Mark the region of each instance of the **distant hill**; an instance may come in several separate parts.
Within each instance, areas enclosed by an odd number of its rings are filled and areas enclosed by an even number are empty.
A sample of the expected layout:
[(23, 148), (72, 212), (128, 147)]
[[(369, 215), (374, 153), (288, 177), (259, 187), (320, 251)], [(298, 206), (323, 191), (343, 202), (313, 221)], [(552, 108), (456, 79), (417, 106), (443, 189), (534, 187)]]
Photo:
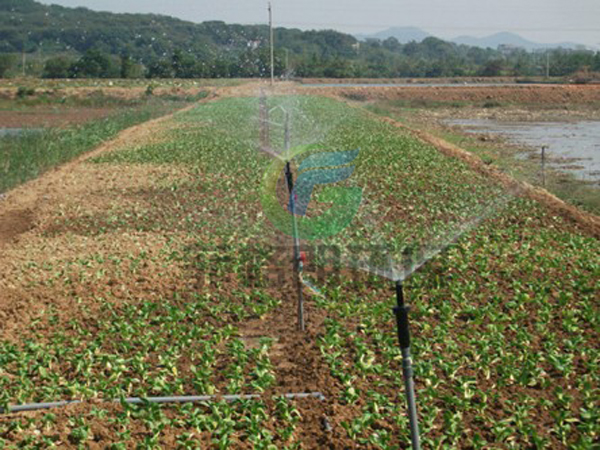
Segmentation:
[(394, 27), (369, 35), (359, 35), (356, 37), (363, 39), (370, 38), (384, 40), (394, 36), (400, 43), (407, 43), (413, 41), (420, 42), (431, 35), (419, 28), (413, 27)]
[(470, 36), (462, 36), (452, 39), (452, 42), (460, 44), (485, 48), (496, 48), (501, 45), (505, 45), (519, 47), (528, 50), (534, 50), (548, 48), (562, 48), (573, 49), (583, 47), (579, 44), (567, 42), (552, 44), (541, 44), (526, 39), (514, 33), (505, 32), (501, 32), (488, 36), (479, 38)]
[[(515, 33), (505, 32), (500, 32), (484, 37), (461, 36), (448, 40), (453, 43), (483, 48), (489, 48), (496, 49), (502, 45), (512, 46), (522, 48), (528, 50), (534, 50), (550, 48), (580, 49), (586, 47), (579, 44), (570, 42), (565, 42), (553, 44), (543, 44), (528, 40)], [(367, 35), (357, 35), (356, 37), (361, 40), (370, 39), (377, 39), (384, 40), (390, 37), (394, 37), (401, 43), (407, 43), (411, 41), (421, 42), (425, 38), (432, 36), (431, 34), (419, 28), (413, 27), (393, 27), (376, 33)]]
[[(84, 8), (69, 8), (56, 5), (44, 5), (32, 0), (0, 0), (0, 52), (42, 52), (46, 54), (61, 52), (73, 52), (82, 53), (92, 48), (114, 55), (126, 53), (144, 63), (170, 55), (177, 49), (199, 57), (213, 57), (217, 54), (235, 56), (246, 51), (264, 47), (268, 40), (268, 27), (264, 25), (244, 25), (228, 24), (218, 21), (209, 21), (197, 24), (167, 16), (148, 14), (120, 14), (94, 11)], [(294, 52), (304, 52), (322, 57), (341, 57), (353, 54), (356, 40), (353, 36), (330, 30), (314, 31), (302, 31), (294, 29), (276, 28), (276, 36), (280, 46), (284, 46)]]

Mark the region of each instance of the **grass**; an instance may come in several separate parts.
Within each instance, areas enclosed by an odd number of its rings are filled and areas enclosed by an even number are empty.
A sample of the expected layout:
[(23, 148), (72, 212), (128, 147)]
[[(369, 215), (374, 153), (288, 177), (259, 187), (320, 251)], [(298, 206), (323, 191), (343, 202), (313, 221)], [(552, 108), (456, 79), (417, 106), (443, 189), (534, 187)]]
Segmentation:
[(115, 88), (145, 88), (149, 85), (164, 88), (189, 88), (219, 86), (235, 86), (243, 83), (244, 79), (44, 79), (28, 77), (24, 78), (23, 77), (0, 79), (0, 87), (9, 88), (17, 88), (20, 86), (31, 88), (38, 90), (52, 89), (79, 88), (83, 87), (90, 88), (106, 89)]
[(128, 97), (111, 95), (107, 89), (98, 89), (81, 96), (73, 95), (55, 90), (32, 90), (32, 94), (14, 98), (0, 98), (0, 110), (9, 111), (30, 111), (34, 112), (45, 107), (63, 108), (129, 108), (143, 106), (149, 104), (155, 107), (160, 107), (160, 102), (193, 102), (207, 95), (203, 90), (198, 95), (179, 95), (163, 93), (159, 95), (140, 95)]
[[(201, 97), (179, 98), (151, 98), (132, 101), (108, 99), (102, 94), (83, 100), (65, 99), (65, 106), (111, 107), (116, 110), (104, 119), (92, 121), (79, 126), (74, 126), (64, 129), (53, 128), (26, 132), (21, 135), (0, 137), (0, 144), (2, 148), (0, 155), (0, 192), (4, 192), (40, 175), (49, 169), (68, 161), (92, 149), (102, 143), (114, 137), (122, 130), (175, 110)], [(23, 100), (19, 106), (26, 108), (46, 100), (38, 97), (32, 101)]]
[[(19, 327), (19, 338), (0, 341), (0, 389), (3, 404), (75, 398), (91, 399), (157, 395), (264, 393), (263, 400), (179, 406), (82, 404), (80, 408), (0, 418), (0, 438), (8, 448), (103, 444), (112, 448), (199, 448), (406, 448), (408, 441), (400, 357), (394, 330), (392, 282), (373, 275), (344, 271), (319, 280), (325, 297), (309, 297), (309, 332), (305, 336), (294, 331), (291, 285), (268, 280), (273, 268), (289, 270), (286, 255), (278, 255), (278, 233), (260, 207), (260, 178), (272, 160), (258, 150), (257, 99), (229, 98), (202, 105), (174, 118), (169, 132), (158, 142), (127, 147), (95, 158), (86, 167), (102, 179), (112, 172), (122, 181), (107, 192), (103, 184), (81, 197), (65, 199), (60, 209), (7, 274), (19, 288), (54, 296), (35, 319)], [(530, 199), (515, 198), (414, 275), (405, 285), (411, 302), (417, 393), (424, 445), (428, 448), (592, 448), (600, 432), (598, 403), (599, 367), (597, 294), (600, 276), (599, 241)], [(307, 97), (270, 100), (303, 111), (305, 119), (296, 121), (293, 142), (318, 141), (314, 151), (361, 149), (354, 178), (364, 188), (365, 202), (349, 228), (326, 244), (339, 245), (379, 243), (379, 235), (398, 257), (405, 248), (448, 233), (503, 194), (498, 186), (405, 133), (331, 99)], [(283, 400), (281, 393), (315, 388), (326, 392), (326, 404)], [(107, 207), (88, 211), (80, 198), (112, 197)], [(132, 169), (148, 174), (133, 187), (123, 184)], [(327, 415), (334, 432), (325, 432), (321, 420)], [(379, 231), (374, 230), (373, 214), (379, 218)], [(61, 252), (46, 253), (57, 245)]]

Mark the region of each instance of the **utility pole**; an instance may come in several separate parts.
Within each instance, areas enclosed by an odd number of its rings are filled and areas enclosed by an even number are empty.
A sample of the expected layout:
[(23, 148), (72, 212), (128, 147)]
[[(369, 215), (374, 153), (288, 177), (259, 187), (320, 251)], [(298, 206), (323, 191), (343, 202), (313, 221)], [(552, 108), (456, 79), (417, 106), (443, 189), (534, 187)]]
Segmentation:
[(548, 49), (546, 52), (546, 78), (548, 79), (550, 76), (550, 53)]
[(23, 39), (22, 52), (22, 76), (25, 77), (26, 75), (26, 41), (27, 40)]
[(274, 83), (274, 35), (273, 31), (272, 10), (272, 6), (270, 1), (268, 7), (269, 17), (270, 39), (270, 61), (271, 85), (275, 84)]

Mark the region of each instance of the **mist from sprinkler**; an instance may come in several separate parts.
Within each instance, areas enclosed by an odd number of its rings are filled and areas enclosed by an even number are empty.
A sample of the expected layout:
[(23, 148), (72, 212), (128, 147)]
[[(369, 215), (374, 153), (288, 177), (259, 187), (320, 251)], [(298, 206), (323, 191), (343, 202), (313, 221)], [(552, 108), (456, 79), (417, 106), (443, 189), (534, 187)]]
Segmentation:
[[(393, 237), (382, 232), (379, 226), (381, 221), (375, 204), (365, 201), (358, 220), (362, 222), (363, 229), (369, 229), (368, 244), (371, 249), (378, 249), (381, 253), (374, 257), (372, 253), (365, 259), (356, 249), (354, 238), (365, 238), (358, 232), (344, 232), (339, 236), (333, 236), (322, 241), (334, 242), (333, 246), (339, 251), (340, 265), (377, 275), (393, 282), (396, 296), (396, 304), (393, 309), (396, 322), (399, 343), (402, 355), (402, 368), (410, 427), (412, 449), (420, 449), (420, 439), (414, 387), (409, 325), (409, 306), (405, 303), (403, 283), (413, 274), (495, 213), (505, 207), (517, 192), (503, 192), (473, 214), (470, 218), (453, 223), (443, 231), (425, 238), (424, 242), (406, 242), (400, 245), (400, 252), (393, 252), (392, 247)], [(297, 279), (315, 295), (323, 296), (322, 291), (303, 275), (303, 267), (306, 263), (306, 257), (300, 250), (300, 243), (297, 232), (296, 215), (298, 207), (305, 209), (306, 205), (298, 205), (296, 202), (289, 158), (291, 143), (292, 118), (299, 117), (307, 123), (311, 123), (310, 119), (297, 108), (287, 109), (279, 104), (269, 110), (262, 126), (280, 129), (284, 137), (284, 152), (268, 151), (271, 155), (285, 161), (287, 185), (290, 196), (289, 210), (294, 229), (294, 257)], [(328, 153), (312, 153), (300, 162), (299, 171), (327, 166)], [(269, 117), (277, 112), (285, 118), (280, 122)], [(316, 143), (318, 139), (306, 139), (304, 143)], [(301, 284), (298, 295), (302, 298)], [(351, 160), (356, 156), (348, 155)]]
[[(449, 230), (448, 233), (432, 237), (429, 242), (421, 245), (417, 244), (406, 245), (401, 251), (402, 257), (396, 259), (385, 245), (381, 246), (385, 253), (386, 266), (379, 266), (362, 259), (357, 259), (351, 254), (347, 256), (350, 267), (380, 276), (395, 282), (403, 282), (437, 256), (456, 243), (465, 235), (477, 228), (481, 223), (505, 207), (516, 196), (516, 190), (496, 198), (494, 202), (477, 215), (461, 223), (455, 225), (454, 229)], [(378, 239), (385, 239), (382, 234), (378, 234)]]
[[(288, 205), (291, 221), (291, 235), (293, 239), (293, 261), (297, 295), (297, 326), (300, 331), (305, 331), (304, 304), (303, 287), (306, 283), (302, 276), (305, 259), (305, 254), (301, 251), (296, 210), (296, 195), (294, 190), (295, 184), (291, 164), (292, 137), (291, 133), (292, 125), (292, 111), (306, 119), (308, 118), (298, 109), (290, 110), (279, 104), (269, 109), (267, 97), (263, 89), (260, 94), (259, 105), (260, 149), (284, 162), (284, 174), (289, 197)], [(282, 151), (277, 152), (272, 144), (271, 129), (277, 129), (283, 134)], [(276, 112), (282, 115), (282, 121), (277, 121), (272, 118)]]

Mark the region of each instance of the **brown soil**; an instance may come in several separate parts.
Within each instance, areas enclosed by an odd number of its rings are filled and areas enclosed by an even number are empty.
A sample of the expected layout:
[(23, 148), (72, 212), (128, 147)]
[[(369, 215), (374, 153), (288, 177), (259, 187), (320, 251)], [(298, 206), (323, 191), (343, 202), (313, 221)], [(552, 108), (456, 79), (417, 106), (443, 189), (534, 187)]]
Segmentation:
[[(22, 211), (30, 211), (27, 215), (29, 222), (33, 222), (33, 217), (37, 216), (39, 211), (46, 210), (48, 206), (62, 198), (72, 187), (77, 185), (76, 178), (81, 175), (76, 171), (83, 170), (81, 163), (86, 160), (122, 147), (129, 147), (157, 139), (157, 131), (164, 122), (171, 118), (174, 114), (170, 114), (127, 129), (119, 133), (117, 137), (105, 143), (99, 147), (47, 173), (43, 176), (24, 184), (5, 194), (5, 198), (0, 204), (0, 216), (11, 222), (18, 221), (18, 217), (24, 217)], [(7, 231), (6, 233), (0, 233), (0, 242), (4, 242), (10, 239), (16, 233)], [(196, 105), (191, 105), (180, 111), (192, 109)], [(24, 230), (28, 227), (18, 227)]]
[(114, 110), (109, 108), (67, 108), (61, 107), (60, 109), (54, 108), (41, 107), (26, 111), (0, 111), (0, 128), (31, 128), (54, 127), (63, 127), (69, 125), (83, 124), (91, 120), (107, 117)]
[[(158, 182), (168, 186), (176, 179), (180, 181), (187, 174), (179, 167), (121, 166), (82, 164), (85, 160), (113, 150), (146, 144), (163, 138), (168, 116), (123, 131), (113, 140), (85, 155), (11, 191), (0, 204), (0, 309), (0, 337), (17, 343), (28, 335), (28, 324), (41, 319), (36, 326), (37, 340), (51, 335), (56, 324), (46, 323), (44, 313), (51, 309), (54, 320), (63, 325), (72, 320), (94, 333), (95, 318), (99, 312), (96, 295), (109, 294), (114, 304), (135, 302), (139, 299), (168, 298), (183, 287), (183, 280), (193, 283), (195, 279), (180, 272), (180, 266), (150, 262), (166, 247), (165, 236), (158, 233), (118, 230), (100, 237), (91, 237), (86, 233), (79, 234), (75, 220), (119, 208), (134, 212), (140, 203), (156, 200), (152, 193)], [(359, 406), (342, 407), (339, 403), (339, 387), (322, 357), (317, 342), (327, 313), (313, 306), (308, 295), (306, 304), (307, 332), (291, 331), (295, 329), (295, 289), (289, 279), (285, 285), (271, 288), (270, 294), (283, 300), (281, 306), (264, 317), (237, 324), (240, 337), (250, 346), (255, 345), (260, 337), (269, 337), (275, 340), (270, 355), (277, 382), (264, 396), (294, 392), (323, 392), (325, 400), (307, 399), (294, 402), (302, 417), (294, 433), (295, 440), (302, 443), (302, 448), (351, 448), (355, 445), (347, 436), (340, 423), (358, 414)], [(37, 268), (46, 263), (68, 268), (66, 262), (99, 254), (138, 254), (141, 248), (150, 255), (149, 262), (139, 270), (135, 280), (106, 268), (109, 281), (89, 279), (86, 283), (54, 289), (50, 287), (52, 274)], [(113, 416), (122, 406), (92, 401), (55, 410), (56, 420), (51, 432), (59, 437), (61, 448), (78, 448), (69, 438), (73, 416), (85, 416), (91, 425), (94, 439), (89, 448), (104, 448), (107, 443), (118, 440), (115, 426), (107, 421), (91, 415), (92, 407), (100, 407)], [(133, 421), (131, 443), (141, 441), (148, 433), (143, 423)], [(2, 416), (0, 426), (16, 418), (41, 419), (45, 411)], [(163, 430), (160, 443), (167, 448), (175, 446), (176, 431)], [(252, 85), (235, 89), (235, 95), (252, 95), (259, 86)], [(236, 442), (236, 448), (251, 448), (250, 443)], [(202, 436), (210, 447), (210, 435)], [(324, 430), (327, 421), (332, 431)], [(230, 320), (223, 318), (216, 326)], [(161, 198), (162, 202), (170, 202), (170, 198)], [(234, 95), (225, 89), (224, 95)], [(28, 284), (38, 286), (25, 289)], [(19, 436), (3, 435), (11, 439)]]
[(465, 83), (482, 83), (486, 84), (497, 83), (515, 83), (516, 78), (512, 77), (453, 77), (449, 78), (303, 78), (299, 81), (304, 84), (417, 84), (455, 84), (459, 85)]
[(430, 86), (423, 85), (411, 87), (362, 87), (350, 88), (346, 87), (308, 88), (303, 89), (309, 93), (328, 95), (335, 95), (343, 98), (367, 101), (372, 100), (403, 101), (409, 102), (440, 103), (480, 104), (496, 102), (502, 104), (550, 105), (557, 107), (568, 107), (568, 105), (579, 105), (600, 104), (600, 85), (547, 85), (487, 86), (450, 87)]
[[(161, 259), (141, 269), (135, 280), (125, 274), (108, 273), (109, 284), (91, 280), (78, 284), (69, 292), (46, 289), (26, 289), (30, 277), (44, 281), (42, 272), (23, 273), (24, 264), (62, 261), (94, 254), (137, 253), (143, 248), (152, 256), (159, 255), (168, 238), (177, 239), (181, 236), (128, 230), (108, 233), (102, 238), (77, 233), (79, 224), (65, 226), (69, 221), (121, 206), (135, 212), (138, 204), (146, 200), (159, 179), (168, 187), (170, 180), (186, 176), (186, 172), (176, 167), (121, 166), (117, 172), (113, 166), (81, 164), (85, 159), (120, 148), (140, 145), (160, 139), (165, 130), (166, 118), (161, 118), (124, 131), (114, 140), (86, 155), (10, 192), (7, 200), (0, 202), (0, 217), (15, 225), (5, 232), (0, 227), (0, 324), (4, 324), (0, 334), (4, 338), (17, 340), (27, 325), (44, 309), (52, 307), (58, 310), (59, 322), (63, 323), (69, 318), (79, 319), (81, 326), (94, 332), (94, 295), (110, 292), (115, 302), (132, 302), (140, 298), (164, 298), (178, 289), (176, 283), (195, 283), (194, 277), (182, 273), (179, 265), (166, 266)], [(302, 442), (302, 448), (319, 449), (340, 449), (357, 448), (357, 443), (348, 437), (341, 423), (360, 416), (366, 401), (362, 399), (351, 406), (340, 401), (341, 386), (322, 357), (317, 342), (323, 331), (323, 323), (329, 313), (315, 306), (306, 291), (307, 333), (292, 331), (295, 327), (295, 290), (290, 279), (282, 286), (272, 287), (273, 295), (282, 300), (281, 306), (265, 316), (236, 324), (239, 336), (251, 348), (263, 336), (275, 339), (269, 356), (275, 372), (276, 385), (264, 394), (319, 391), (325, 395), (325, 401), (310, 399), (294, 402), (302, 417), (294, 434), (296, 442)], [(52, 432), (58, 434), (61, 448), (78, 448), (69, 438), (72, 418), (83, 415), (90, 423), (94, 438), (89, 448), (105, 448), (107, 444), (117, 440), (117, 426), (110, 420), (122, 407), (90, 402), (53, 411), (57, 419)], [(425, 134), (413, 131), (421, 138), (435, 145), (447, 154), (464, 159), (473, 167), (513, 187), (515, 181), (487, 171), (486, 166), (470, 154)], [(132, 421), (129, 444), (131, 448), (149, 434), (142, 421)], [(254, 95), (263, 84), (254, 84), (220, 91), (222, 95)], [(576, 227), (596, 230), (594, 223), (590, 224), (560, 203), (557, 208), (573, 219)], [(161, 434), (161, 446), (174, 449), (178, 430), (164, 429)], [(39, 423), (45, 412), (2, 416), (0, 424), (4, 425), (17, 418), (30, 418)], [(354, 383), (364, 393), (375, 383), (376, 374)], [(548, 204), (553, 204), (552, 198), (530, 187), (517, 185)], [(108, 411), (108, 419), (91, 415), (94, 405)], [(398, 431), (390, 420), (375, 425), (394, 433)], [(251, 448), (251, 443), (234, 441), (234, 448)], [(211, 447), (210, 434), (201, 435), (204, 446)], [(365, 283), (365, 302), (375, 287)], [(382, 393), (391, 399), (399, 396), (391, 388)], [(360, 331), (360, 324), (349, 320), (344, 324)], [(354, 364), (354, 355), (345, 355), (346, 364)], [(79, 306), (81, 301), (91, 309), (84, 314)], [(165, 207), (171, 198), (163, 197), (159, 207)], [(400, 372), (400, 361), (393, 361), (392, 368)], [(225, 285), (220, 293), (226, 294), (233, 286)], [(393, 335), (393, 324), (389, 323), (386, 333)], [(331, 427), (329, 432), (323, 424), (326, 419)], [(220, 324), (230, 323), (229, 318), (222, 318)], [(359, 275), (347, 278), (361, 281)], [(45, 335), (43, 325), (37, 333)], [(270, 421), (269, 426), (275, 428), (277, 424)], [(48, 335), (53, 325), (47, 324)], [(16, 434), (8, 440), (21, 438)], [(368, 443), (361, 448), (373, 448)]]
[[(12, 280), (42, 275), (31, 269), (24, 272), (23, 266), (29, 262), (53, 262), (58, 256), (64, 261), (95, 251), (99, 252), (108, 251), (116, 245), (122, 250), (130, 247), (132, 252), (139, 252), (139, 242), (149, 245), (157, 239), (139, 232), (124, 236), (117, 241), (103, 241), (93, 242), (77, 236), (62, 236), (59, 240), (47, 238), (58, 217), (92, 216), (101, 210), (106, 211), (123, 200), (122, 194), (129, 190), (148, 188), (150, 183), (157, 178), (164, 181), (175, 176), (180, 180), (183, 174), (167, 169), (140, 167), (127, 167), (117, 172), (110, 167), (82, 164), (86, 160), (116, 149), (154, 142), (161, 139), (165, 131), (164, 124), (173, 115), (168, 115), (122, 131), (117, 137), (94, 150), (35, 179), (6, 193), (0, 203), (0, 316), (4, 319), (0, 327), (0, 335), (6, 339), (18, 339), (19, 330), (42, 314), (47, 307), (57, 308), (60, 315), (67, 316), (77, 309), (77, 296), (85, 293), (85, 289), (81, 292), (64, 292), (59, 295), (55, 292), (40, 290), (34, 292), (30, 289), (26, 292), (14, 289)], [(158, 295), (161, 291), (150, 279), (162, 279), (158, 274), (148, 273), (148, 282), (140, 282), (117, 297), (129, 298), (137, 294), (148, 296)], [(156, 241), (156, 247), (160, 248), (165, 243)], [(8, 245), (18, 240), (20, 245)], [(135, 202), (130, 202), (130, 207), (135, 208)]]
[[(53, 89), (49, 90), (45, 89), (40, 89), (36, 90), (36, 94), (44, 94), (56, 98), (75, 97), (73, 98), (84, 99), (94, 97), (101, 95), (108, 97), (123, 99), (134, 99), (142, 97), (146, 94), (146, 87), (141, 86), (137, 87), (113, 87), (104, 86), (100, 87), (66, 87)], [(196, 95), (206, 90), (206, 87), (159, 87), (154, 88), (153, 94), (159, 96), (191, 96)], [(0, 98), (12, 99), (16, 98), (17, 88), (0, 87)], [(153, 84), (149, 81), (148, 85)]]
[[(600, 110), (593, 104), (570, 105), (566, 106), (558, 104), (545, 107), (521, 105), (509, 105), (505, 107), (498, 107), (488, 108), (477, 106), (454, 107), (448, 106), (412, 109), (408, 110), (401, 107), (393, 109), (403, 112), (403, 119), (410, 123), (418, 123), (437, 128), (446, 121), (463, 119), (468, 120), (490, 120), (502, 122), (570, 122), (596, 120), (600, 120)], [(389, 105), (385, 102), (385, 107)]]
[(14, 210), (0, 214), (0, 246), (5, 243), (11, 240), (18, 235), (27, 231), (33, 227), (33, 221), (34, 215), (32, 211), (28, 209), (14, 209)]

